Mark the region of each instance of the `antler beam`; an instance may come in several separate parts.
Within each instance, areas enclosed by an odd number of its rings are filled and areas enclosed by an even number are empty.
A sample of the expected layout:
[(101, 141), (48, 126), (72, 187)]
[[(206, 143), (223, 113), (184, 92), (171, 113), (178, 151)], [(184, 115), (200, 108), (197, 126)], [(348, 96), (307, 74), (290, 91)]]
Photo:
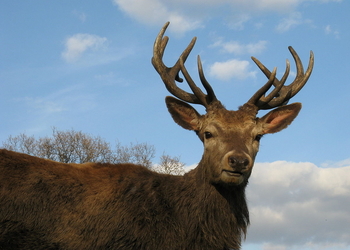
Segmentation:
[[(155, 68), (161, 77), (165, 85), (169, 92), (183, 101), (196, 104), (200, 104), (206, 107), (215, 100), (217, 100), (214, 92), (212, 88), (205, 78), (204, 75), (199, 55), (198, 58), (198, 68), (200, 79), (203, 85), (207, 92), (205, 95), (200, 88), (196, 86), (196, 85), (190, 76), (184, 64), (188, 56), (194, 47), (196, 40), (195, 36), (190, 43), (180, 56), (174, 66), (169, 68), (163, 62), (163, 57), (165, 49), (169, 39), (167, 36), (163, 36), (170, 22), (167, 22), (163, 27), (159, 33), (155, 41), (154, 46), (153, 52), (152, 63)], [(193, 94), (185, 91), (181, 89), (177, 86), (176, 82), (183, 82), (183, 79), (179, 77), (180, 70), (188, 84), (193, 92)]]

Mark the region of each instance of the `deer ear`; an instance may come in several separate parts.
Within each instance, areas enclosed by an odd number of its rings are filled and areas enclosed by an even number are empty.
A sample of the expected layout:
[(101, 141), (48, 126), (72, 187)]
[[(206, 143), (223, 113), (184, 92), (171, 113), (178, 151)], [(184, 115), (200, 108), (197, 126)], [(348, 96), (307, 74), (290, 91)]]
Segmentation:
[(262, 128), (262, 132), (263, 134), (274, 133), (278, 132), (284, 129), (289, 125), (290, 125), (301, 109), (302, 106), (301, 103), (294, 103), (292, 104), (283, 106), (278, 108), (271, 111), (260, 119), (259, 122), (261, 122)]
[(165, 100), (169, 112), (176, 123), (186, 129), (191, 130), (199, 130), (199, 123), (201, 115), (191, 106), (188, 104), (175, 98), (168, 96), (167, 96)]

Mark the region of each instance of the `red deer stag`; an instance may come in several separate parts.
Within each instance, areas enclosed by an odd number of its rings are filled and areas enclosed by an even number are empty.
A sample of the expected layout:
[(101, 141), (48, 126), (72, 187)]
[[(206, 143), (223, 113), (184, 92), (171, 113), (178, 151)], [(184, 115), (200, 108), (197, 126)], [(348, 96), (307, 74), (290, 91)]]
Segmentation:
[[(142, 166), (127, 164), (108, 164), (88, 163), (80, 165), (55, 162), (5, 150), (0, 150), (0, 249), (71, 249), (146, 249), (150, 250), (161, 249), (216, 249), (240, 249), (241, 239), (245, 234), (250, 220), (245, 195), (245, 190), (259, 146), (259, 140), (265, 134), (277, 132), (287, 127), (297, 115), (301, 108), (301, 103), (285, 105), (306, 83), (311, 73), (313, 65), (313, 55), (311, 51), (309, 66), (305, 74), (297, 52), (288, 47), (296, 63), (297, 71), (296, 79), (288, 86), (284, 85), (289, 72), (289, 62), (281, 80), (276, 79), (276, 70), (270, 72), (256, 58), (252, 58), (268, 79), (267, 83), (252, 96), (248, 102), (235, 111), (226, 110), (216, 97), (213, 90), (204, 77), (201, 63), (198, 57), (198, 67), (200, 79), (207, 93), (206, 95), (197, 87), (186, 70), (184, 63), (195, 43), (195, 37), (172, 68), (167, 68), (161, 60), (169, 37), (163, 37), (169, 23), (166, 23), (155, 40), (152, 62), (170, 92), (183, 101), (170, 97), (166, 97), (166, 104), (175, 122), (184, 128), (195, 131), (204, 145), (204, 154), (197, 167), (183, 176), (175, 176), (155, 173)], [(177, 87), (176, 81), (183, 81), (179, 76), (180, 71), (194, 93), (189, 93)], [(201, 115), (187, 103), (202, 104), (208, 113)], [(278, 107), (261, 118), (255, 117), (260, 109), (271, 109)], [(268, 95), (266, 93), (273, 84), (274, 88)]]

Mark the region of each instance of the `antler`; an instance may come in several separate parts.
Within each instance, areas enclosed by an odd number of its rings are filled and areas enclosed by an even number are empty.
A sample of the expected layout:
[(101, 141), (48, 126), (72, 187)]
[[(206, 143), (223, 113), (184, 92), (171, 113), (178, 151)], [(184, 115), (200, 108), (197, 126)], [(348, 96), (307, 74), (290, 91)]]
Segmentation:
[[(269, 78), (268, 82), (251, 97), (247, 103), (255, 105), (259, 110), (264, 109), (271, 109), (278, 106), (285, 105), (293, 96), (297, 94), (306, 83), (311, 74), (313, 68), (314, 62), (314, 56), (312, 51), (310, 51), (310, 57), (308, 67), (305, 74), (302, 63), (298, 55), (290, 45), (288, 48), (292, 55), (296, 64), (297, 74), (295, 79), (290, 85), (284, 86), (286, 80), (289, 74), (290, 68), (290, 64), (288, 59), (286, 62), (286, 69), (283, 76), (280, 81), (275, 77), (276, 73), (276, 67), (272, 73), (258, 60), (252, 56), (252, 59), (264, 74)], [(266, 93), (273, 84), (276, 88), (267, 96), (265, 96)]]
[[(163, 55), (167, 44), (169, 39), (166, 35), (164, 38), (164, 34), (170, 22), (167, 22), (163, 27), (159, 33), (155, 41), (154, 46), (153, 52), (152, 63), (155, 68), (161, 77), (165, 85), (169, 92), (183, 101), (196, 104), (200, 104), (206, 107), (208, 107), (213, 101), (217, 100), (214, 92), (212, 88), (205, 78), (202, 67), (201, 61), (199, 55), (197, 59), (198, 68), (200, 79), (203, 85), (207, 92), (205, 95), (200, 88), (195, 84), (184, 65), (187, 58), (194, 46), (196, 41), (196, 37), (194, 37), (190, 43), (180, 56), (174, 66), (169, 68), (163, 62)], [(181, 89), (176, 85), (176, 81), (179, 82), (183, 82), (183, 80), (179, 75), (180, 70), (181, 71), (185, 79), (193, 92), (193, 94), (185, 91)]]

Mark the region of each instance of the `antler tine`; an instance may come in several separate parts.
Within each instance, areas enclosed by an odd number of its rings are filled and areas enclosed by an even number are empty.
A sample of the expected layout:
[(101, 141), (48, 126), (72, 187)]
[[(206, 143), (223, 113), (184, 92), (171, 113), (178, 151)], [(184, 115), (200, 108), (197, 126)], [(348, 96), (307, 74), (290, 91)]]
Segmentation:
[[(276, 78), (274, 82), (273, 83), (274, 86), (278, 86), (280, 82), (285, 82), (289, 74), (290, 70), (290, 63), (288, 59), (286, 61), (286, 69), (284, 74), (280, 81)], [(253, 57), (250, 58), (254, 61), (254, 62), (259, 68), (266, 76), (268, 78), (270, 78), (271, 73), (257, 58)]]
[(275, 79), (276, 81), (275, 75), (276, 77), (277, 68), (275, 67), (273, 71), (270, 75), (269, 79), (266, 84), (262, 87), (251, 97), (247, 103), (252, 104), (258, 107), (264, 106), (265, 105), (271, 101), (278, 93), (282, 87), (283, 85), (284, 84), (280, 84), (267, 96), (265, 96), (266, 93), (274, 83)]
[[(169, 39), (166, 35), (164, 38), (164, 34), (170, 22), (167, 22), (162, 28), (157, 37), (154, 44), (154, 48), (153, 52), (152, 63), (155, 68), (161, 77), (166, 87), (170, 93), (182, 100), (186, 102), (203, 105), (206, 107), (214, 100), (216, 100), (215, 94), (209, 84), (205, 79), (203, 74), (202, 69), (199, 69), (200, 78), (204, 87), (208, 93), (208, 95), (204, 94), (196, 85), (190, 76), (187, 70), (184, 65), (187, 58), (192, 50), (194, 46), (196, 41), (196, 37), (193, 38), (190, 43), (187, 47), (182, 53), (177, 61), (174, 66), (170, 68), (166, 66), (163, 62), (163, 56), (167, 43)], [(181, 71), (194, 94), (185, 91), (181, 89), (176, 85), (176, 81), (181, 83), (183, 80), (179, 75), (180, 71)]]
[[(284, 86), (286, 80), (289, 74), (290, 70), (290, 64), (288, 60), (286, 62), (286, 69), (283, 76), (280, 81), (274, 76), (273, 72), (271, 73), (260, 61), (253, 57), (252, 59), (269, 80), (268, 83), (273, 77), (274, 79), (272, 83), (276, 88), (266, 97), (264, 95), (269, 88), (264, 86), (247, 102), (256, 105), (258, 109), (271, 109), (278, 106), (284, 105), (294, 96), (295, 96), (306, 83), (311, 74), (314, 62), (314, 58), (312, 50), (310, 53), (310, 58), (308, 67), (305, 75), (302, 63), (298, 55), (291, 46), (288, 47), (290, 51), (296, 64), (297, 72), (296, 78), (290, 85)], [(267, 90), (264, 92), (265, 88)], [(271, 99), (267, 98), (270, 97)]]
[[(187, 102), (194, 103), (200, 103), (196, 96), (181, 89), (176, 85), (175, 80), (182, 83), (182, 79), (179, 76), (179, 74), (181, 67), (180, 59), (176, 62), (174, 66), (170, 68), (166, 66), (163, 62), (163, 55), (167, 44), (169, 39), (166, 35), (164, 38), (164, 34), (170, 22), (167, 22), (162, 28), (156, 38), (154, 45), (153, 52), (152, 63), (154, 67), (161, 77), (166, 87), (170, 93), (179, 98)], [(191, 42), (183, 52), (180, 57), (185, 61), (192, 49), (195, 43), (196, 38), (193, 38)]]
[[(252, 57), (252, 59), (259, 68), (269, 79), (269, 81), (247, 102), (255, 105), (260, 109), (270, 109), (274, 107), (273, 105), (279, 106), (275, 104), (280, 101), (281, 93), (281, 91), (284, 86), (286, 80), (287, 80), (290, 70), (290, 64), (288, 58), (286, 61), (286, 69), (284, 74), (280, 81), (275, 76), (276, 74), (270, 72), (259, 60), (254, 57)], [(276, 88), (266, 97), (264, 96), (265, 94), (269, 89), (273, 84)], [(275, 70), (277, 68), (274, 68), (274, 72)]]
[(216, 96), (214, 92), (214, 91), (209, 83), (206, 79), (204, 74), (202, 65), (201, 60), (199, 55), (198, 54), (197, 60), (198, 70), (200, 78), (201, 81), (203, 85), (206, 90), (208, 95), (207, 96), (207, 102), (210, 103), (216, 100), (217, 100)]
[(180, 56), (180, 59), (181, 71), (185, 78), (188, 84), (196, 97), (199, 99), (200, 103), (201, 104), (202, 104), (206, 107), (208, 107), (209, 104), (207, 100), (206, 101), (206, 96), (201, 90), (194, 82), (184, 65), (184, 62), (182, 58)]
[(303, 66), (301, 61), (298, 55), (295, 51), (290, 45), (288, 48), (290, 51), (296, 63), (297, 70), (297, 74), (295, 79), (292, 84), (290, 84), (292, 90), (291, 97), (292, 97), (297, 94), (306, 83), (310, 76), (312, 72), (314, 63), (314, 55), (312, 51), (310, 51), (310, 57), (308, 67), (304, 75), (304, 71)]

